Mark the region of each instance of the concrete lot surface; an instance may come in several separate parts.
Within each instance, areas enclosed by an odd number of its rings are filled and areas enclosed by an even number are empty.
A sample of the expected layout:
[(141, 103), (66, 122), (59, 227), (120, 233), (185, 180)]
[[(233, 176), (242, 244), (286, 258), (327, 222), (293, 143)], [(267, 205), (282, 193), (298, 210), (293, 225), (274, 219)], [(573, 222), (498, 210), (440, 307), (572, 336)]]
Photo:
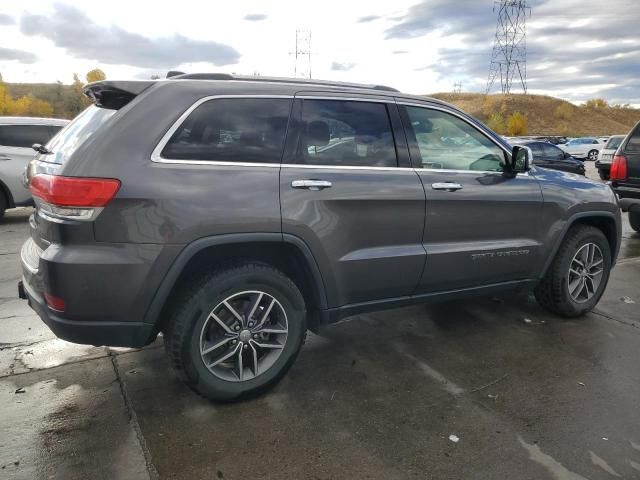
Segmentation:
[(477, 299), (472, 301), (411, 307), (354, 317), (308, 340), (292, 370), (277, 387), (260, 398), (233, 405), (215, 405), (198, 397), (177, 380), (166, 361), (160, 341), (142, 350), (114, 349), (75, 345), (58, 340), (15, 293), (20, 273), (17, 251), (27, 235), (28, 208), (10, 211), (0, 227), (0, 478), (121, 479), (169, 478), (174, 479), (307, 479), (554, 479), (559, 480), (640, 478), (640, 237), (625, 222), (622, 254), (598, 309), (581, 319), (567, 320), (547, 314), (528, 296)]

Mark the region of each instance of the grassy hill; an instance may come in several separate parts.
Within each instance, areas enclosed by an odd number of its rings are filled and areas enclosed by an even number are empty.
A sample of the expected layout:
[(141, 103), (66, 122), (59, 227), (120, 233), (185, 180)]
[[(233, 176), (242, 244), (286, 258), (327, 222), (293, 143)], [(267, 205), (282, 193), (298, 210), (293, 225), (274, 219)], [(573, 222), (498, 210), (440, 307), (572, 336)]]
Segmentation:
[(439, 93), (430, 96), (453, 104), (483, 121), (487, 121), (488, 117), (493, 113), (500, 112), (505, 119), (517, 111), (526, 115), (529, 135), (559, 135), (576, 136), (626, 134), (640, 119), (640, 109), (615, 107), (593, 108), (574, 105), (564, 100), (548, 96), (515, 94), (507, 95), (487, 95), (476, 93)]

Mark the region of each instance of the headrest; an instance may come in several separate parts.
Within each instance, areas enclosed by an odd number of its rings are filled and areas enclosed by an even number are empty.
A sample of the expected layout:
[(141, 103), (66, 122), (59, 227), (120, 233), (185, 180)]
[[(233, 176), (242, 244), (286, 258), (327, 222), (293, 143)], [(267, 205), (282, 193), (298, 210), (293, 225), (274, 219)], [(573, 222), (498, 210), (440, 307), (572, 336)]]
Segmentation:
[(433, 130), (433, 126), (432, 122), (428, 119), (424, 119), (418, 122), (412, 122), (412, 126), (413, 126), (415, 133), (431, 133)]
[(328, 144), (330, 139), (330, 134), (329, 127), (327, 123), (323, 121), (313, 121), (308, 124), (307, 129), (307, 146), (324, 146)]

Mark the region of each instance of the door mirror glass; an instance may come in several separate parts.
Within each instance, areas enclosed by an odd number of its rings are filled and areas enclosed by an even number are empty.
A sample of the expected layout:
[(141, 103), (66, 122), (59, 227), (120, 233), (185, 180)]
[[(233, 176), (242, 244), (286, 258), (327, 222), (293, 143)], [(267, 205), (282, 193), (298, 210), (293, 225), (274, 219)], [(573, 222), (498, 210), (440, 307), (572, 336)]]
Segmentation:
[(512, 152), (512, 168), (515, 173), (523, 173), (530, 170), (531, 166), (533, 163), (533, 155), (532, 151), (529, 147), (523, 146), (514, 146)]

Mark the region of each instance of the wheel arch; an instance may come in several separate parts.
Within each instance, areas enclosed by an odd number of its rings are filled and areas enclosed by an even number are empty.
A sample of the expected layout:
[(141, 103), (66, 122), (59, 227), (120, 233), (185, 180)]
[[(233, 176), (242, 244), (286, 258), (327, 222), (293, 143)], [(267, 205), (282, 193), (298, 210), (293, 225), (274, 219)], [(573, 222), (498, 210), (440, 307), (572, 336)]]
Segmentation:
[(144, 322), (154, 324), (155, 335), (162, 329), (167, 310), (171, 305), (171, 300), (188, 278), (209, 271), (217, 266), (236, 261), (252, 261), (269, 264), (281, 270), (292, 279), (300, 289), (305, 301), (309, 315), (309, 328), (313, 331), (318, 331), (320, 324), (320, 314), (315, 314), (327, 309), (327, 300), (325, 286), (316, 261), (309, 247), (298, 237), (276, 233), (258, 233), (254, 234), (231, 234), (201, 238), (187, 245), (177, 256), (161, 283), (147, 311)]
[(608, 241), (610, 248), (612, 263), (614, 267), (620, 246), (621, 234), (618, 227), (620, 222), (616, 220), (616, 216), (613, 212), (599, 211), (597, 212), (583, 212), (573, 215), (566, 223), (563, 230), (559, 235), (550, 254), (547, 259), (541, 272), (538, 278), (543, 278), (546, 274), (552, 263), (559, 249), (571, 228), (576, 225), (588, 225), (597, 228), (603, 232)]
[(10, 190), (9, 189), (5, 183), (0, 179), (0, 195), (3, 195), (6, 200), (7, 204), (6, 208), (14, 208), (15, 206), (14, 200)]

